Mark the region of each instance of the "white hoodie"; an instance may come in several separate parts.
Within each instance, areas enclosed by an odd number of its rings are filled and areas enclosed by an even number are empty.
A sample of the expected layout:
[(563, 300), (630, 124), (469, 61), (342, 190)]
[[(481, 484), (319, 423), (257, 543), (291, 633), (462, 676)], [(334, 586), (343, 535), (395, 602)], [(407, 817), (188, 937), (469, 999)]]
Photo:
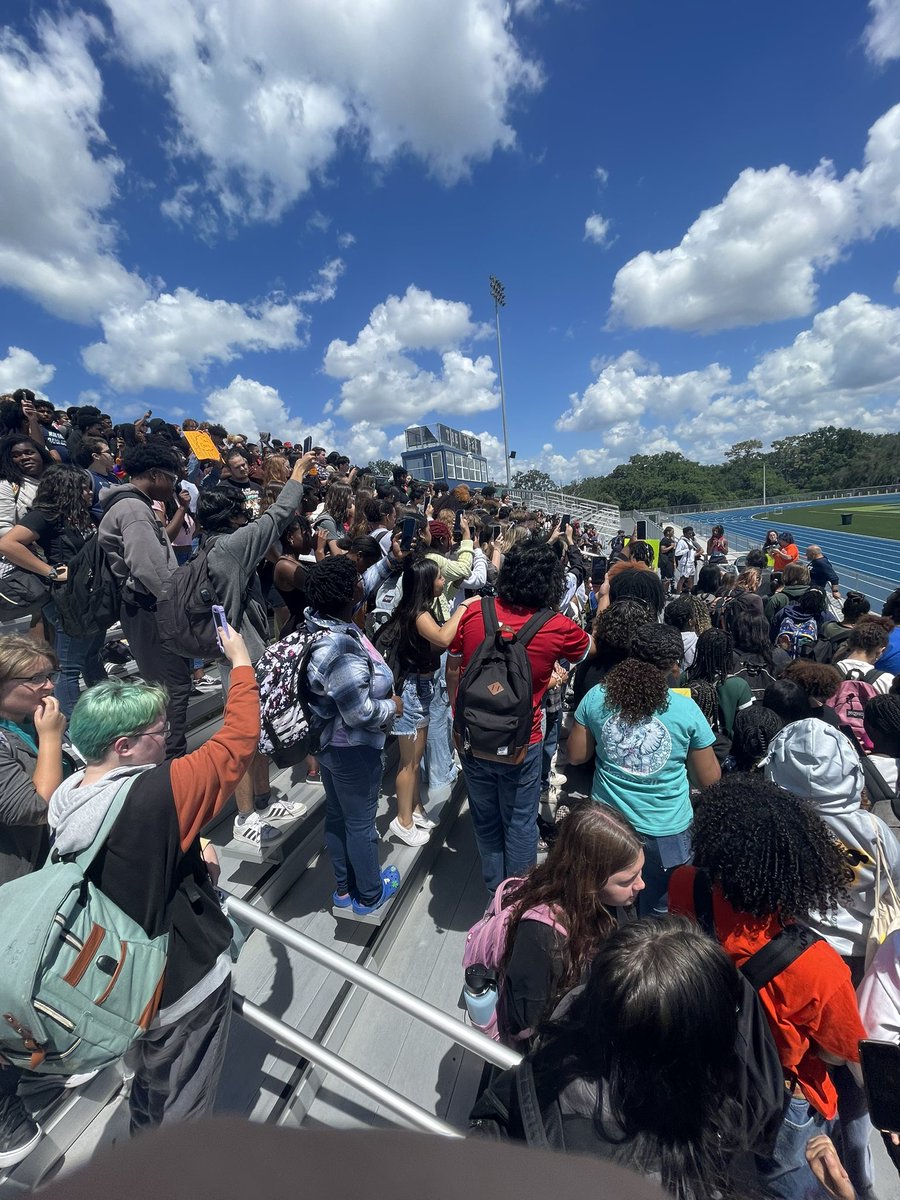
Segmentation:
[(849, 738), (837, 729), (815, 718), (790, 723), (770, 743), (768, 756), (763, 761), (766, 778), (795, 794), (809, 799), (843, 847), (854, 876), (846, 903), (834, 913), (812, 913), (804, 923), (817, 932), (843, 957), (864, 956), (875, 903), (875, 843), (877, 830), (893, 883), (900, 889), (900, 847), (892, 831), (883, 821), (860, 807), (864, 776), (858, 753)]
[(888, 935), (876, 953), (858, 989), (858, 998), (860, 1015), (868, 1037), (877, 1040), (896, 1042), (900, 1041), (900, 929)]

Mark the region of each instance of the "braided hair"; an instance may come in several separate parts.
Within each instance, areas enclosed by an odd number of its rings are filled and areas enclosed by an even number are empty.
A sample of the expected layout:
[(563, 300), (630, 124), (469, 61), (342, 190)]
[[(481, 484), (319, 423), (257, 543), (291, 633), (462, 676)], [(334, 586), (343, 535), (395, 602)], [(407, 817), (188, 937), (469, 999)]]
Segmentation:
[(755, 703), (745, 708), (739, 709), (735, 715), (732, 736), (731, 752), (737, 771), (749, 772), (758, 768), (760, 761), (767, 753), (769, 744), (784, 725), (782, 718), (773, 710), (763, 704)]
[(886, 695), (876, 695), (869, 699), (865, 706), (863, 717), (865, 731), (873, 742), (874, 753), (900, 758), (900, 696), (892, 692)]
[(700, 634), (697, 641), (694, 660), (687, 672), (688, 681), (692, 684), (696, 681), (704, 681), (715, 684), (724, 682), (732, 669), (733, 657), (733, 640), (731, 634), (723, 630), (710, 628)]

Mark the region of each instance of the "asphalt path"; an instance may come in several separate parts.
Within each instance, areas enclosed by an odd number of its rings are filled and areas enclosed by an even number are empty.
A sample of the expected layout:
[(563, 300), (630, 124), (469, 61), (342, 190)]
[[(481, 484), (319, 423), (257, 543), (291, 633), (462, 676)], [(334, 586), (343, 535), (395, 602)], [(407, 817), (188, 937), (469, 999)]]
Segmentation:
[[(788, 526), (804, 558), (806, 545), (817, 544), (834, 566), (840, 578), (843, 594), (849, 589), (860, 591), (879, 606), (900, 583), (900, 540), (825, 530), (809, 526), (802, 526), (793, 521)], [(706, 531), (712, 524), (723, 524), (727, 534), (740, 535), (759, 545), (770, 527), (780, 530), (784, 527), (782, 516), (773, 514), (772, 505), (679, 515), (678, 522), (703, 526)], [(881, 495), (845, 498), (849, 510), (868, 503), (897, 504), (897, 532), (900, 539), (900, 495)], [(842, 500), (829, 499), (824, 501), (792, 502), (782, 507), (790, 509), (825, 506), (838, 507)]]

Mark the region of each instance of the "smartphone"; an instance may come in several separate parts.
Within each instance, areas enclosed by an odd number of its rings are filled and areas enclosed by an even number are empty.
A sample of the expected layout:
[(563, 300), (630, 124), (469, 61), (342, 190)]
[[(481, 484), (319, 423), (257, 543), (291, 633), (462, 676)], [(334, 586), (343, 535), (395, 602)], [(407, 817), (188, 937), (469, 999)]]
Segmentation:
[(608, 559), (603, 556), (595, 556), (592, 561), (591, 574), (591, 580), (592, 584), (601, 584), (606, 576), (608, 568)]
[(559, 528), (562, 530), (566, 529), (571, 523), (571, 514), (563, 514), (560, 520), (560, 524)]
[(870, 1118), (877, 1129), (900, 1132), (900, 1047), (897, 1043), (874, 1040), (864, 1040), (859, 1043), (861, 1065)]
[(454, 536), (457, 537), (461, 534), (462, 510), (458, 509), (455, 516), (453, 530)]
[(647, 524), (646, 520), (638, 520), (636, 523), (636, 539), (642, 541), (646, 540), (647, 534)]
[(502, 535), (502, 526), (499, 524), (493, 524), (491, 527), (491, 540), (497, 541)]
[(403, 519), (401, 538), (401, 549), (405, 551), (410, 549), (418, 527), (418, 523), (415, 517), (408, 517)]
[(309, 436), (304, 439), (302, 448), (304, 454), (309, 453), (312, 448), (312, 438), (313, 437)]
[(211, 605), (211, 611), (216, 631), (216, 637), (220, 650), (224, 649), (222, 638), (222, 633), (227, 631), (227, 620), (223, 606), (219, 605)]

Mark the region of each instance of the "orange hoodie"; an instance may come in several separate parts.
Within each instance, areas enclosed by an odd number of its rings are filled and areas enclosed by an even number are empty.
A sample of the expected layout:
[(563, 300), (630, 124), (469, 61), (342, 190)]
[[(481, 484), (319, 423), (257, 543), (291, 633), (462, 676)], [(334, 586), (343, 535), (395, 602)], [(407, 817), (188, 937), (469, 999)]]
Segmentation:
[[(817, 1047), (846, 1061), (859, 1061), (858, 1042), (865, 1037), (848, 966), (825, 941), (817, 941), (759, 992), (788, 1081), (796, 1078), (807, 1101), (828, 1120), (836, 1116), (838, 1097), (825, 1065), (816, 1052)], [(714, 921), (718, 938), (738, 968), (780, 931), (781, 925), (775, 917), (761, 919), (734, 911), (717, 886), (713, 888)], [(695, 867), (683, 866), (674, 871), (669, 884), (669, 910), (694, 917), (693, 894)]]

